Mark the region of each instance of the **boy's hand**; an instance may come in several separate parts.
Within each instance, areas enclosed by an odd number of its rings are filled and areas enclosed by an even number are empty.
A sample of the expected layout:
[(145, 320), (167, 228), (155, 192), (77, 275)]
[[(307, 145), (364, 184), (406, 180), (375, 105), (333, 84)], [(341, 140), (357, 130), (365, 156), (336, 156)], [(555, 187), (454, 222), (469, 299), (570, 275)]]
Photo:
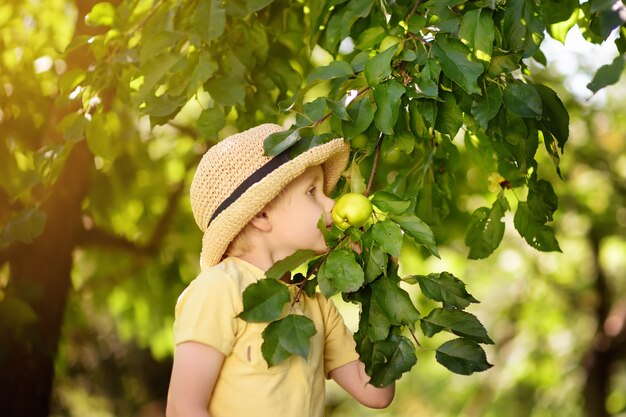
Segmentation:
[(378, 409), (387, 407), (394, 398), (395, 390), (395, 382), (383, 388), (378, 388), (368, 383), (370, 378), (365, 371), (365, 365), (361, 362), (357, 360), (349, 363), (333, 370), (328, 375), (354, 398), (362, 404), (368, 407)]

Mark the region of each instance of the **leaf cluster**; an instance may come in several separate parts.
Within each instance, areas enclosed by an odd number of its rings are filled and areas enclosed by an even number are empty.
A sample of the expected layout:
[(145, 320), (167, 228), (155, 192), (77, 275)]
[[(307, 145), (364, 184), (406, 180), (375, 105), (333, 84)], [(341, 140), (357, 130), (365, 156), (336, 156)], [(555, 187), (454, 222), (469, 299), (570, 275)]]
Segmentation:
[[(398, 274), (398, 263), (403, 235), (423, 246), (434, 255), (438, 256), (432, 230), (416, 216), (409, 213), (411, 203), (389, 192), (379, 191), (370, 199), (377, 208), (370, 221), (360, 228), (349, 227), (345, 232), (335, 227), (329, 232), (322, 221), (318, 225), (331, 249), (321, 256), (316, 256), (310, 251), (299, 251), (274, 265), (266, 274), (266, 278), (246, 288), (243, 295), (244, 310), (238, 317), (251, 322), (270, 322), (263, 334), (263, 355), (270, 367), (294, 354), (307, 358), (310, 338), (316, 331), (312, 321), (291, 309), (302, 297), (312, 296), (317, 289), (327, 298), (340, 294), (346, 301), (360, 305), (359, 329), (354, 336), (357, 351), (374, 386), (386, 386), (397, 380), (417, 363), (416, 346), (421, 346), (415, 333), (420, 327), (423, 335), (429, 338), (444, 330), (458, 337), (442, 344), (436, 351), (437, 361), (453, 372), (467, 374), (488, 369), (490, 365), (480, 343), (492, 343), (484, 327), (476, 317), (463, 310), (472, 303), (478, 302), (465, 289), (465, 283), (447, 272), (402, 278)], [(443, 305), (422, 317), (404, 284), (417, 284), (425, 297)], [(286, 280), (289, 271), (297, 268), (301, 264), (306, 265), (306, 276)], [(290, 297), (289, 285), (296, 285), (295, 297)]]

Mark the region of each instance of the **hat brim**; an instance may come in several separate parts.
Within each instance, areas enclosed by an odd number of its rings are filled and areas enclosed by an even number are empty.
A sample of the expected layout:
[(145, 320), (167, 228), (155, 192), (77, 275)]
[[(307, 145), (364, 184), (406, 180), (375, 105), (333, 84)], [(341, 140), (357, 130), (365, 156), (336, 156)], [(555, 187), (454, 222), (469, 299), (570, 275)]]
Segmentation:
[(315, 147), (299, 155), (292, 160), (282, 165), (277, 169), (252, 186), (225, 210), (218, 215), (211, 223), (203, 235), (200, 265), (203, 270), (219, 263), (228, 246), (256, 214), (271, 201), (292, 181), (312, 166), (322, 165), (324, 173), (324, 190), (328, 195), (340, 178), (348, 162), (350, 149), (349, 145), (340, 137), (329, 142)]

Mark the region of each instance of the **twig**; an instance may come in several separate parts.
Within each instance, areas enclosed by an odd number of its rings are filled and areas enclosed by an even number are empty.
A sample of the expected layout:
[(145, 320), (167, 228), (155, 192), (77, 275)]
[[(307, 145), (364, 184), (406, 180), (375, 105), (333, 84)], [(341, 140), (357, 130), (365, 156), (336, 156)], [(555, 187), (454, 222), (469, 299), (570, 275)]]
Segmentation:
[[(332, 115), (332, 112), (326, 113), (323, 117), (316, 121), (312, 123), (313, 127), (321, 124), (322, 123)], [(370, 89), (369, 85), (368, 87), (365, 87), (357, 92), (357, 94), (353, 100), (350, 102), (352, 102), (358, 97)], [(303, 116), (308, 118), (304, 113)]]
[(364, 193), (366, 197), (370, 194), (373, 183), (373, 180), (377, 169), (379, 158), (382, 143), (383, 133), (381, 132), (378, 139), (376, 147), (374, 159), (371, 173), (369, 178), (367, 187)]
[(326, 260), (329, 255), (347, 236), (345, 235), (339, 239), (335, 245), (326, 252), (319, 263), (309, 272), (304, 280), (298, 284), (298, 291), (295, 296), (291, 304), (292, 308), (299, 300), (304, 287), (308, 281), (310, 277), (318, 271), (321, 266)]
[(409, 21), (413, 16), (416, 12), (418, 8), (421, 3), (421, 0), (417, 0), (414, 5), (411, 11), (407, 16), (406, 20), (407, 24)]
[(145, 16), (143, 20), (134, 26), (134, 27), (127, 33), (132, 35), (140, 29), (142, 29), (148, 21), (156, 12), (159, 8), (164, 2), (163, 0), (159, 0), (156, 5), (153, 6), (149, 13)]
[(422, 347), (414, 333), (414, 331), (410, 328), (409, 327), (409, 331), (413, 338), (417, 346), (421, 351)]

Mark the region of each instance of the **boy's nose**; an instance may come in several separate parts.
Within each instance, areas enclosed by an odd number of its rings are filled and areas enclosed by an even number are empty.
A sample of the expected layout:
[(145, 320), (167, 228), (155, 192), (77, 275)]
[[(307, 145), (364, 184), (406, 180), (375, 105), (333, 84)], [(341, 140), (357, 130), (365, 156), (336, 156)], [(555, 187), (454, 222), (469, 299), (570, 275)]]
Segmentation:
[(325, 207), (327, 212), (330, 213), (333, 208), (335, 204), (335, 201), (331, 198), (327, 196), (325, 196), (326, 202)]

